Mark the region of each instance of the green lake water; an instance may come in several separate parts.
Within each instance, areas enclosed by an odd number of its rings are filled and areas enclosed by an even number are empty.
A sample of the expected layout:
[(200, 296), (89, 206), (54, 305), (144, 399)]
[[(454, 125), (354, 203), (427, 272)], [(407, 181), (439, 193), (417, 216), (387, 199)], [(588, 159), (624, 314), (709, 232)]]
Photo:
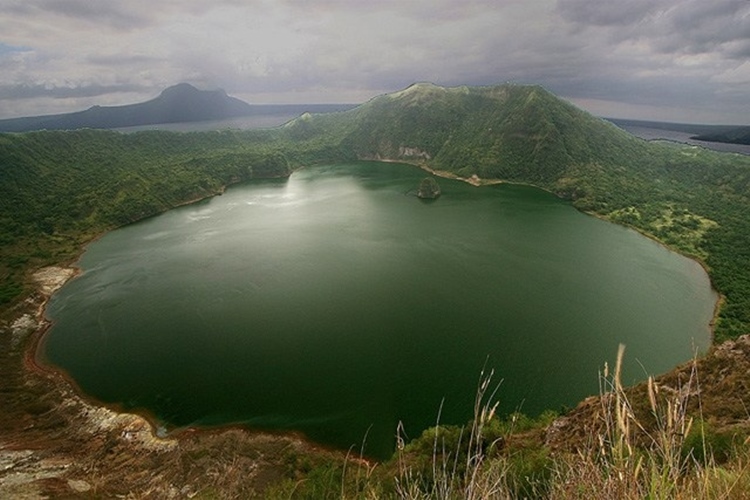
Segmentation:
[(233, 187), (223, 195), (113, 231), (89, 246), (79, 263), (84, 272), (53, 296), (46, 313), (55, 323), (43, 342), (40, 359), (68, 373), (85, 394), (122, 409), (148, 412), (165, 429), (240, 423), (258, 429), (302, 432), (314, 441), (344, 449), (365, 443), (365, 454), (383, 459), (391, 453), (400, 420), (411, 438), (435, 423), (442, 403), (441, 423), (461, 423), (469, 421), (478, 378), (483, 366), (494, 370), (502, 412), (519, 410), (534, 415), (547, 408), (560, 409), (598, 392), (598, 372), (607, 360), (612, 367), (618, 344), (626, 344), (625, 381), (632, 382), (666, 371), (706, 349), (710, 342), (709, 323), (716, 297), (701, 266), (634, 232), (580, 213), (551, 194), (530, 187), (506, 185), (477, 188), (460, 182), (438, 179), (444, 195), (433, 203), (420, 200), (413, 194), (425, 173), (413, 167), (395, 164), (361, 163), (304, 169), (283, 180), (257, 181)]

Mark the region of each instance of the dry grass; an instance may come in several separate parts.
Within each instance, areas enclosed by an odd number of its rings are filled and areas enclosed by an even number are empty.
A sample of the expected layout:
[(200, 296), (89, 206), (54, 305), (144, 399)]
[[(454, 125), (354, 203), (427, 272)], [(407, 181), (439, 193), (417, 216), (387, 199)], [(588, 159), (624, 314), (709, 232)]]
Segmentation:
[[(372, 468), (360, 473), (356, 491), (345, 488), (345, 473), (339, 498), (399, 498), (412, 500), (423, 499), (495, 499), (518, 498), (578, 499), (601, 498), (636, 499), (750, 499), (750, 440), (736, 443), (726, 461), (720, 464), (714, 457), (710, 434), (701, 414), (698, 363), (694, 361), (687, 380), (676, 388), (660, 384), (650, 377), (644, 393), (629, 391), (622, 385), (620, 375), (624, 349), (621, 345), (613, 372), (606, 367), (600, 375), (600, 394), (591, 433), (586, 445), (573, 452), (559, 452), (546, 463), (547, 474), (539, 475), (523, 484), (519, 483), (519, 465), (523, 468), (526, 456), (502, 443), (488, 442), (487, 430), (495, 418), (497, 387), (491, 387), (492, 373), (481, 375), (477, 390), (472, 424), (452, 432), (447, 428), (436, 427), (429, 432), (432, 448), (428, 463), (418, 461), (400, 436), (392, 475), (372, 474)], [(510, 433), (503, 440), (510, 441)], [(633, 399), (642, 396), (643, 401)]]
[[(486, 466), (484, 448), (484, 428), (494, 418), (497, 404), (494, 400), (499, 384), (490, 393), (493, 371), (486, 375), (482, 370), (474, 403), (474, 417), (469, 431), (466, 436), (462, 427), (459, 432), (458, 441), (453, 450), (447, 447), (445, 436), (441, 437), (437, 429), (434, 433), (432, 456), (432, 477), (426, 477), (410, 468), (404, 456), (404, 446), (400, 431), (398, 434), (398, 451), (397, 455), (399, 475), (396, 479), (396, 493), (400, 498), (411, 499), (431, 498), (448, 499), (458, 498), (477, 499), (492, 497), (502, 497), (505, 490), (504, 480), (507, 476), (503, 470), (503, 465), (497, 461)], [(462, 453), (465, 438), (467, 440), (466, 451)], [(438, 422), (441, 415), (438, 411)]]
[[(624, 349), (621, 345), (614, 374), (610, 377), (606, 370), (602, 378), (603, 391), (599, 399), (601, 406), (602, 432), (598, 433), (592, 446), (574, 455), (562, 457), (555, 461), (556, 467), (548, 498), (559, 499), (577, 498), (668, 499), (709, 499), (750, 498), (750, 463), (746, 443), (728, 463), (722, 466), (717, 464), (706, 441), (707, 437), (703, 424), (694, 434), (702, 445), (699, 451), (687, 442), (695, 421), (688, 411), (691, 398), (700, 395), (698, 374), (695, 361), (687, 383), (676, 390), (666, 390), (649, 377), (647, 385), (647, 394), (651, 421), (638, 416), (620, 380), (620, 368)], [(700, 413), (700, 400), (697, 404)]]

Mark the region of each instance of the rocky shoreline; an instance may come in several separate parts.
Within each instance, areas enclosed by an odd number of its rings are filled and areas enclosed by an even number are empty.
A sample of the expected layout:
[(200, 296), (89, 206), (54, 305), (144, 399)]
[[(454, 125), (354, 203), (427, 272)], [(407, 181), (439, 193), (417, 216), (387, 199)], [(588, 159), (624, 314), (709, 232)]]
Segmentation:
[(32, 278), (36, 286), (38, 295), (37, 299), (31, 298), (28, 303), (30, 304), (38, 302), (35, 313), (27, 312), (16, 318), (10, 326), (13, 346), (18, 346), (26, 336), (45, 327), (44, 310), (50, 297), (69, 280), (78, 274), (78, 270), (74, 268), (51, 266), (39, 270), (32, 274)]
[(344, 461), (342, 453), (317, 447), (300, 436), (259, 433), (239, 427), (230, 427), (213, 430), (186, 429), (164, 438), (157, 436), (151, 423), (142, 416), (119, 412), (86, 401), (63, 376), (36, 363), (36, 348), (49, 324), (43, 313), (50, 295), (79, 273), (77, 269), (68, 267), (46, 267), (32, 274), (37, 291), (22, 304), (18, 315), (0, 334), (0, 458), (0, 498), (90, 497), (167, 498), (191, 498), (200, 492), (232, 497), (261, 497), (266, 488), (295, 475), (295, 469), (289, 465), (302, 457), (312, 461)]

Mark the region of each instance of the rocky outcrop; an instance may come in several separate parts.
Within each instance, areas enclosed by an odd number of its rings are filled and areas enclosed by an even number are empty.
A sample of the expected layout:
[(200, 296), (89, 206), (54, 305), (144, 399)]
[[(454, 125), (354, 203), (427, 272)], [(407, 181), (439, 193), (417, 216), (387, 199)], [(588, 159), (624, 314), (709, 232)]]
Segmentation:
[(398, 155), (400, 158), (411, 159), (415, 159), (430, 160), (431, 156), (428, 152), (416, 147), (400, 146), (399, 148)]
[(427, 177), (421, 181), (417, 191), (417, 196), (421, 199), (437, 199), (441, 195), (441, 191), (439, 186), (436, 180), (432, 177)]

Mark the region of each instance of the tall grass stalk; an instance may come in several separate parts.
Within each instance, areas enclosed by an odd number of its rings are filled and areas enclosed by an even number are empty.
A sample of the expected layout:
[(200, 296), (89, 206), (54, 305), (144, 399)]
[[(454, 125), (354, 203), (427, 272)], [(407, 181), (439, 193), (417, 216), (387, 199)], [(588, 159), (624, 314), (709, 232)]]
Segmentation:
[[(495, 398), (501, 384), (492, 385), (493, 369), (488, 373), (483, 369), (480, 374), (473, 407), (473, 420), (467, 432), (461, 427), (457, 442), (453, 444), (455, 449), (449, 449), (440, 426), (443, 402), (440, 406), (432, 446), (431, 469), (432, 477), (422, 477), (408, 465), (403, 454), (404, 450), (403, 426), (399, 425), (397, 437), (399, 476), (396, 480), (396, 490), (398, 497), (406, 499), (458, 499), (511, 498), (506, 482), (508, 476), (505, 463), (500, 460), (493, 460), (491, 464), (486, 464), (484, 432), (486, 427), (495, 416), (498, 404)], [(462, 458), (465, 440), (466, 456)]]
[[(648, 402), (647, 412), (636, 412), (621, 379), (624, 345), (619, 345), (614, 373), (610, 374), (606, 364), (600, 379), (600, 431), (596, 434), (597, 448), (595, 454), (588, 450), (581, 450), (574, 461), (579, 467), (564, 466), (557, 473), (568, 477), (562, 481), (559, 476), (555, 486), (575, 483), (580, 490), (621, 498), (674, 498), (688, 479), (695, 485), (694, 479), (698, 479), (705, 471), (699, 467), (690, 467), (695, 461), (690, 453), (684, 453), (686, 439), (694, 423), (688, 412), (688, 405), (691, 395), (697, 394), (697, 370), (695, 360), (687, 382), (674, 389), (658, 385), (652, 376), (647, 379), (646, 390)], [(568, 498), (570, 492), (564, 487), (559, 496)], [(697, 474), (691, 478), (687, 478), (691, 472)]]
[[(611, 374), (607, 364), (599, 377), (600, 394), (588, 425), (589, 439), (575, 452), (558, 451), (547, 461), (539, 462), (548, 474), (541, 476), (523, 476), (540, 457), (548, 457), (549, 450), (541, 440), (527, 443), (530, 434), (517, 434), (515, 414), (505, 424), (496, 420), (498, 385), (492, 386), (493, 371), (480, 373), (473, 407), (474, 417), (470, 425), (460, 428), (439, 426), (444, 406), (441, 402), (435, 428), (425, 432), (418, 441), (422, 447), (413, 448), (407, 445), (403, 425), (398, 426), (395, 476), (388, 475), (392, 489), (372, 484), (375, 479), (371, 469), (366, 470), (361, 483), (359, 470), (356, 477), (357, 491), (341, 489), (342, 498), (393, 498), (423, 500), (539, 498), (562, 499), (614, 498), (621, 499), (750, 499), (750, 437), (733, 449), (730, 461), (717, 464), (712, 447), (723, 443), (707, 431), (709, 423), (704, 422), (699, 394), (698, 364), (696, 359), (685, 376), (670, 386), (649, 377), (644, 386), (627, 389), (622, 384), (622, 369), (625, 350), (622, 344), (618, 349), (615, 366)], [(502, 443), (490, 442), (490, 436), (498, 436), (498, 429), (502, 429)], [(697, 408), (695, 424), (689, 408)], [(509, 445), (512, 434), (515, 444)]]

